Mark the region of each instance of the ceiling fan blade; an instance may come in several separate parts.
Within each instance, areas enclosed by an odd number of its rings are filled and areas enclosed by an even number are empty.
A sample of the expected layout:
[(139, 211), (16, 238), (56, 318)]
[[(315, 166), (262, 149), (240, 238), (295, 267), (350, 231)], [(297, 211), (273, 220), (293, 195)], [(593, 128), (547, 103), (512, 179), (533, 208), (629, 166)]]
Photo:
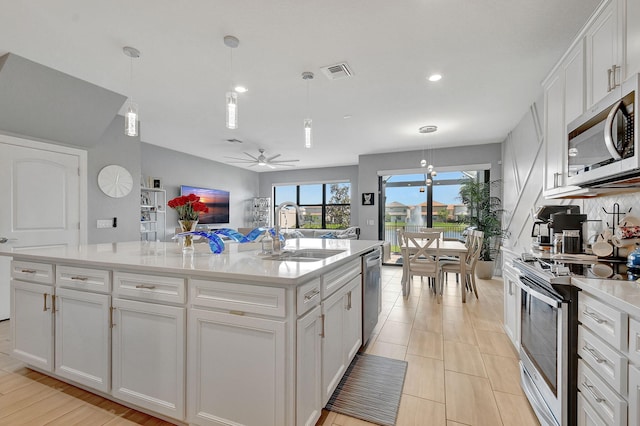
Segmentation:
[(281, 160), (270, 162), (273, 164), (278, 164), (292, 162), (296, 162), (301, 161), (296, 159), (294, 160)]
[(250, 162), (255, 161), (246, 158), (242, 158), (234, 157), (225, 156), (224, 158), (246, 162)]
[(273, 156), (266, 159), (268, 160), (265, 161), (270, 162), (276, 158), (280, 156), (281, 156), (281, 154), (277, 154)]
[(258, 158), (246, 152), (243, 153), (255, 161), (258, 161)]
[(268, 167), (272, 169), (275, 169), (276, 167), (274, 165), (268, 163), (266, 164), (267, 166)]

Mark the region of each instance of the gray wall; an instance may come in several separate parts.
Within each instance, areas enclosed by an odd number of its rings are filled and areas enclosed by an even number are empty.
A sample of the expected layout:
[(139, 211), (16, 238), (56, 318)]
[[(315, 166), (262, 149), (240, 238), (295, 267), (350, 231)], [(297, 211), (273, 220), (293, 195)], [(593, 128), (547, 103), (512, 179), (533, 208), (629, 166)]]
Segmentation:
[[(397, 170), (420, 169), (419, 161), (424, 157), (422, 150), (379, 154), (363, 155), (359, 157), (358, 177), (359, 187), (359, 193), (353, 196), (358, 201), (361, 193), (375, 192), (375, 206), (360, 206), (359, 211), (358, 222), (361, 229), (361, 239), (367, 239), (378, 240), (378, 236), (380, 195), (378, 189), (378, 171), (387, 170)], [(491, 179), (498, 179), (502, 178), (501, 161), (501, 143), (439, 149), (434, 149), (430, 155), (432, 162), (436, 169), (450, 166), (464, 169), (465, 165), (484, 164), (491, 164)]]
[[(258, 194), (259, 177), (258, 173), (186, 154), (142, 142), (141, 155), (142, 172), (144, 177), (152, 176), (161, 178), (163, 186), (166, 191), (168, 200), (179, 195), (181, 185), (220, 189), (230, 192), (230, 222), (228, 227), (234, 228), (250, 226), (249, 208), (251, 204), (250, 200)], [(175, 210), (167, 209), (167, 235), (170, 239), (174, 234), (178, 219)], [(227, 227), (227, 225), (221, 225), (217, 227)], [(140, 214), (135, 214), (136, 220)]]
[(309, 169), (301, 170), (286, 170), (260, 173), (259, 180), (259, 196), (264, 197), (272, 197), (272, 185), (283, 184), (318, 183), (341, 181), (349, 181), (351, 184), (351, 195), (352, 199), (351, 210), (351, 224), (355, 226), (359, 225), (358, 220), (359, 216), (358, 195), (358, 165), (348, 166)]

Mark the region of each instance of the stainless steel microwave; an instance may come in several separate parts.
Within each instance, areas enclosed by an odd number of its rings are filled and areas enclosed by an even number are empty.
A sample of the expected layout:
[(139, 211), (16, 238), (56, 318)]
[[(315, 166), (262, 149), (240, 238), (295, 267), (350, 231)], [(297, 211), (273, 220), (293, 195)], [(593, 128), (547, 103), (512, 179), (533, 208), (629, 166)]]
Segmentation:
[(638, 143), (638, 125), (635, 119), (638, 111), (637, 98), (640, 86), (640, 75), (634, 75), (610, 93), (592, 108), (567, 126), (568, 138), (568, 171), (567, 184), (588, 187), (633, 175), (640, 174), (640, 155)]

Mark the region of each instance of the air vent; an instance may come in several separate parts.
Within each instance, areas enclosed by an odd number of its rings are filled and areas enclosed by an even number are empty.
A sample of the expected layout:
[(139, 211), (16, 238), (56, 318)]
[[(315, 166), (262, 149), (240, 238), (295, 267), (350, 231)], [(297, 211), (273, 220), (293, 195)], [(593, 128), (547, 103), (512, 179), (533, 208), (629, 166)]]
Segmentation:
[(346, 62), (336, 64), (328, 66), (322, 67), (321, 66), (321, 70), (329, 80), (335, 80), (350, 77), (354, 74), (353, 73)]

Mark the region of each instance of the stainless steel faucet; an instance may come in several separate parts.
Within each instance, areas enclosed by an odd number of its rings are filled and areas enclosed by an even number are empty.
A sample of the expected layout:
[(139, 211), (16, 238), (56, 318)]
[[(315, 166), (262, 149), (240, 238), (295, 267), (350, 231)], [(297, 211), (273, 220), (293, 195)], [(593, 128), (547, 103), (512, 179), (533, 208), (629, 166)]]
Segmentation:
[(289, 207), (294, 207), (296, 211), (298, 219), (298, 223), (302, 224), (304, 220), (301, 209), (296, 203), (289, 201), (285, 201), (278, 205), (276, 209), (275, 216), (275, 234), (272, 241), (272, 248), (273, 254), (280, 254), (282, 249), (282, 244), (280, 240), (280, 212), (282, 208)]

